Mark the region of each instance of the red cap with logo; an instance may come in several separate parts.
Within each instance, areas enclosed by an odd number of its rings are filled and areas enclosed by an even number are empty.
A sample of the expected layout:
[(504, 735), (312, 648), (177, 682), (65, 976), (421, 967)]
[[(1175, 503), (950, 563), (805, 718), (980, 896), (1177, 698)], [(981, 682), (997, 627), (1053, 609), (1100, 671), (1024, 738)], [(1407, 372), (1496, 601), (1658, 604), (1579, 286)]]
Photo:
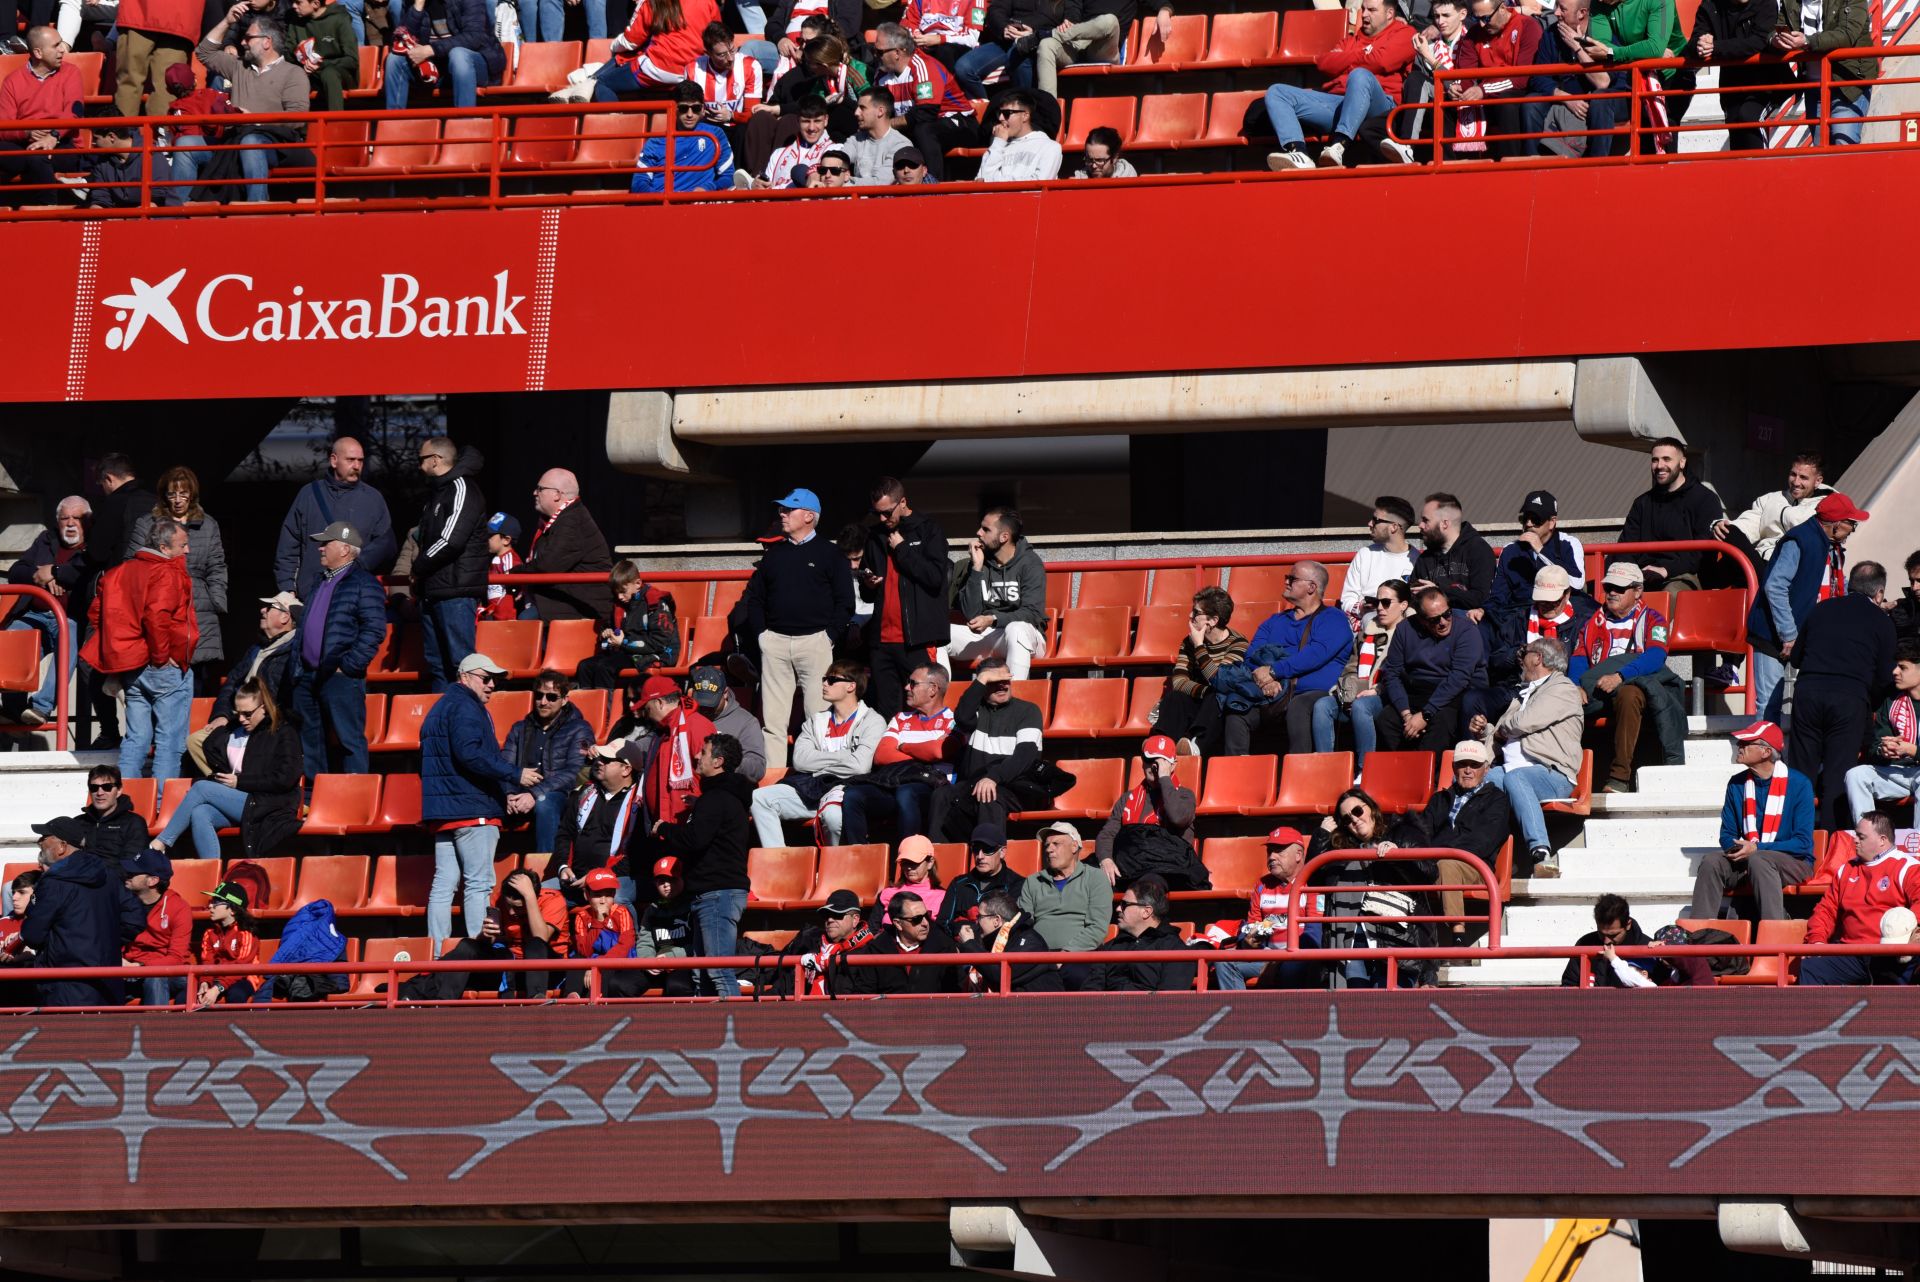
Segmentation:
[(1778, 754), (1784, 752), (1784, 736), (1779, 727), (1771, 721), (1761, 720), (1733, 733), (1731, 737), (1738, 743), (1764, 742)]
[(1307, 843), (1306, 838), (1296, 829), (1290, 826), (1281, 826), (1270, 831), (1266, 838), (1266, 845), (1271, 846), (1284, 846), (1297, 844), (1304, 847)]
[(1158, 734), (1147, 737), (1142, 746), (1142, 757), (1155, 758), (1171, 762), (1177, 760), (1177, 749), (1174, 740), (1167, 735)]
[(1833, 522), (1847, 521), (1857, 523), (1869, 520), (1869, 514), (1856, 506), (1847, 495), (1836, 491), (1823, 498), (1816, 507), (1815, 514), (1819, 520)]
[(582, 880), (588, 893), (617, 891), (619, 883), (616, 875), (604, 866), (589, 871)]
[(653, 866), (653, 875), (654, 879), (669, 878), (678, 878), (678, 857), (668, 856), (657, 860)]

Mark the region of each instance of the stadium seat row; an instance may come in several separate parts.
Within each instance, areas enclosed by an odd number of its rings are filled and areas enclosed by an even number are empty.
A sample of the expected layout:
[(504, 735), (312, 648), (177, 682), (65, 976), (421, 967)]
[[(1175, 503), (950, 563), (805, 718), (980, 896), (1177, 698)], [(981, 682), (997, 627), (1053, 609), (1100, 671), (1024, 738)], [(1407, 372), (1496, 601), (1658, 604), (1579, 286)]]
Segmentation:
[(1173, 17), (1169, 39), (1162, 41), (1151, 20), (1129, 26), (1125, 43), (1126, 55), (1120, 64), (1076, 65), (1060, 69), (1063, 76), (1103, 76), (1311, 64), (1316, 56), (1335, 47), (1344, 32), (1345, 11), (1339, 8), (1290, 10), (1283, 15), (1271, 11), (1219, 14), (1210, 18), (1202, 13)]

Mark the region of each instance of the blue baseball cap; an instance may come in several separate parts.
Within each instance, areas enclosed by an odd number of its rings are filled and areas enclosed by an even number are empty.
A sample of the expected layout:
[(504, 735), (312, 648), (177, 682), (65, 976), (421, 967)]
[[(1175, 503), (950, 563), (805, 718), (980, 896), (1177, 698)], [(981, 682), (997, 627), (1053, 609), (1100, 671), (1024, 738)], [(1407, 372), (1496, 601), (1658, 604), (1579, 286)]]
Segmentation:
[(514, 516), (505, 512), (496, 512), (488, 519), (486, 527), (490, 534), (500, 534), (517, 541), (522, 532), (520, 524)]
[(813, 491), (803, 488), (797, 488), (788, 495), (776, 501), (776, 506), (792, 509), (807, 510), (819, 515), (821, 511), (820, 501)]

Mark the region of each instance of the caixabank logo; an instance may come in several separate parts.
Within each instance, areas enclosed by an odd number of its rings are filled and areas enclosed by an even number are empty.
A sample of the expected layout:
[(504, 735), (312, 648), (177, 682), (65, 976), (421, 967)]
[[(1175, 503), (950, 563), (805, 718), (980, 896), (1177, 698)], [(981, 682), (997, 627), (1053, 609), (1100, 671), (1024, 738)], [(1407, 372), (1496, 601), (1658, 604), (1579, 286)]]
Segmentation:
[(510, 270), (502, 270), (491, 277), (492, 291), (460, 295), (428, 292), (419, 277), (407, 272), (382, 273), (377, 291), (327, 297), (298, 284), (281, 288), (259, 285), (251, 274), (231, 272), (212, 275), (196, 286), (188, 281), (188, 269), (182, 268), (154, 283), (130, 275), (127, 290), (100, 299), (100, 306), (111, 310), (113, 322), (102, 337), (108, 351), (123, 352), (166, 336), (188, 347), (202, 340), (223, 343), (301, 342), (523, 336), (527, 334), (520, 312), (527, 295), (513, 293)]

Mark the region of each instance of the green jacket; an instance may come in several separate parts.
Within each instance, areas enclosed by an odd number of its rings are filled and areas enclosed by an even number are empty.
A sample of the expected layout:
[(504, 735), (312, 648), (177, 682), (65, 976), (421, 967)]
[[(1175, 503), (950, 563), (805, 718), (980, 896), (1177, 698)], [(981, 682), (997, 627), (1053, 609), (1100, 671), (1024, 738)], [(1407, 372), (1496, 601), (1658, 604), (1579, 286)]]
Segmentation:
[(1103, 872), (1083, 860), (1062, 886), (1056, 886), (1054, 876), (1045, 868), (1028, 878), (1022, 886), (1017, 907), (1047, 943), (1055, 951), (1093, 951), (1101, 945), (1113, 920), (1112, 886)]
[(358, 45), (348, 14), (341, 4), (330, 4), (319, 16), (312, 19), (293, 18), (288, 25), (288, 37), (297, 54), (300, 44), (309, 38), (314, 41), (314, 52), (322, 68), (331, 70), (339, 79), (344, 89), (358, 87), (359, 64)]
[[(1842, 48), (1871, 46), (1873, 42), (1869, 0), (1823, 0), (1821, 30), (1808, 38), (1808, 53), (1815, 54)], [(1831, 76), (1837, 80), (1869, 80), (1877, 75), (1878, 59), (1865, 58), (1835, 62)], [(1842, 100), (1851, 103), (1870, 87), (1859, 85), (1839, 85), (1835, 91)]]
[(1618, 3), (1596, 0), (1592, 7), (1589, 35), (1614, 50), (1614, 63), (1619, 64), (1677, 55), (1686, 43), (1685, 33), (1680, 30), (1674, 0), (1622, 0)]
[[(1882, 702), (1874, 717), (1870, 740), (1871, 746), (1866, 756), (1868, 763), (1878, 763), (1915, 764), (1915, 758), (1889, 758), (1880, 751), (1880, 741), (1884, 738), (1901, 738), (1900, 734), (1894, 725), (1892, 711), (1896, 702), (1907, 701), (1908, 696), (1897, 694)], [(1916, 712), (1920, 712), (1920, 700), (1916, 700)]]

